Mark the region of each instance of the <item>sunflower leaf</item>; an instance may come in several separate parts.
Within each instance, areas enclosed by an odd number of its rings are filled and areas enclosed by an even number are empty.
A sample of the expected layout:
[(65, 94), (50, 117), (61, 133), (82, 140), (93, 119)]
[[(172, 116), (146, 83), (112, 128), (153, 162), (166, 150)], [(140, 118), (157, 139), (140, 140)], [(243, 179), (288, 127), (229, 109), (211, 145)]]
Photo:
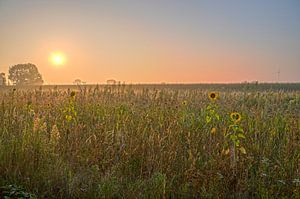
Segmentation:
[(206, 116), (206, 123), (210, 123), (212, 119), (210, 116)]
[(239, 133), (237, 136), (240, 138), (244, 138), (245, 139), (246, 138), (244, 134), (243, 133)]
[(242, 152), (240, 153), (246, 154), (246, 149), (244, 147), (240, 147), (239, 150)]

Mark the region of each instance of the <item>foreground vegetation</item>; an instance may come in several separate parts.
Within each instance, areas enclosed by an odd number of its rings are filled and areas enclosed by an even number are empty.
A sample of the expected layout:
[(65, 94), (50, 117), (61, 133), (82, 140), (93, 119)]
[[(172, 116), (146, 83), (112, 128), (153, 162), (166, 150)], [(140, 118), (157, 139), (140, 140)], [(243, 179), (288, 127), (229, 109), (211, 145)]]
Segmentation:
[(0, 187), (18, 186), (40, 198), (215, 198), (300, 198), (300, 93), (295, 91), (286, 92), (282, 91), (231, 91), (216, 93), (216, 98), (209, 98), (209, 90), (164, 88), (135, 88), (120, 85), (109, 87), (86, 87), (75, 90), (43, 89), (21, 90), (9, 88), (0, 93)]

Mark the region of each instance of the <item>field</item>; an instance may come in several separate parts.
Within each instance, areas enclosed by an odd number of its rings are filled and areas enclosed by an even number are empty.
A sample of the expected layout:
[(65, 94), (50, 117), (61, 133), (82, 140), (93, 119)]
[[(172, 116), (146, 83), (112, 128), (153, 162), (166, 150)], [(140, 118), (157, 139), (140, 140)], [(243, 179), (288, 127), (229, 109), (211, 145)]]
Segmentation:
[(12, 187), (21, 187), (26, 192), (32, 193), (39, 198), (300, 198), (300, 84), (282, 85), (278, 84), (266, 85), (244, 84), (246, 85), (161, 85), (153, 86), (149, 85), (89, 86), (80, 87), (74, 86), (49, 86), (26, 88), (5, 87), (0, 91), (0, 185), (2, 192), (12, 192)]

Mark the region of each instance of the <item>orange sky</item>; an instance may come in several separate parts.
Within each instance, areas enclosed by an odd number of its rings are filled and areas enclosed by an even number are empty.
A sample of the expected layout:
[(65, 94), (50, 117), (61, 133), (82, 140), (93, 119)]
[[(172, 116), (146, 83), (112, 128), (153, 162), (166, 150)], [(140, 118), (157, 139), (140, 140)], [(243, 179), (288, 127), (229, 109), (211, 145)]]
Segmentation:
[[(300, 81), (299, 63), (300, 43), (299, 38), (300, 32), (298, 3), (273, 3), (271, 7), (268, 3), (261, 5), (257, 0), (247, 6), (243, 4), (236, 4), (232, 7), (222, 3), (216, 4), (207, 1), (185, 4), (179, 1), (159, 3), (145, 3), (148, 1), (130, 1), (126, 3), (101, 3), (91, 0), (71, 3), (67, 1), (13, 1), (0, 1), (0, 26), (4, 27), (0, 33), (0, 72), (8, 72), (8, 67), (16, 64), (30, 62), (37, 65), (46, 83), (51, 84), (60, 83), (71, 83), (78, 78), (89, 83), (102, 83), (109, 79), (114, 79), (131, 83), (154, 83), (167, 82), (176, 83), (219, 82), (266, 81), (279, 81), (276, 72), (281, 69), (280, 81)], [(62, 66), (58, 67), (49, 61), (50, 54), (57, 51), (62, 52), (66, 57), (66, 63)]]

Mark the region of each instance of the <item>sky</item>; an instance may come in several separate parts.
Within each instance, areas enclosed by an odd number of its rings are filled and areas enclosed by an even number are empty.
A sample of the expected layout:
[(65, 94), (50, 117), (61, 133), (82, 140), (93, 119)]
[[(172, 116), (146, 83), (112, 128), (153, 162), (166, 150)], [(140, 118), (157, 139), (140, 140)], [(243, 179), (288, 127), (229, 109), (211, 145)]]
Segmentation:
[[(270, 82), (300, 82), (300, 0), (294, 0), (120, 0), (0, 0), (0, 72), (7, 73), (10, 66), (22, 63), (32, 63), (37, 66), (46, 84), (70, 84), (76, 79), (80, 79), (89, 83), (103, 83), (110, 78), (129, 83), (225, 83), (251, 81)], [(48, 58), (55, 52), (59, 52), (64, 55), (65, 60), (64, 64), (57, 66)]]

